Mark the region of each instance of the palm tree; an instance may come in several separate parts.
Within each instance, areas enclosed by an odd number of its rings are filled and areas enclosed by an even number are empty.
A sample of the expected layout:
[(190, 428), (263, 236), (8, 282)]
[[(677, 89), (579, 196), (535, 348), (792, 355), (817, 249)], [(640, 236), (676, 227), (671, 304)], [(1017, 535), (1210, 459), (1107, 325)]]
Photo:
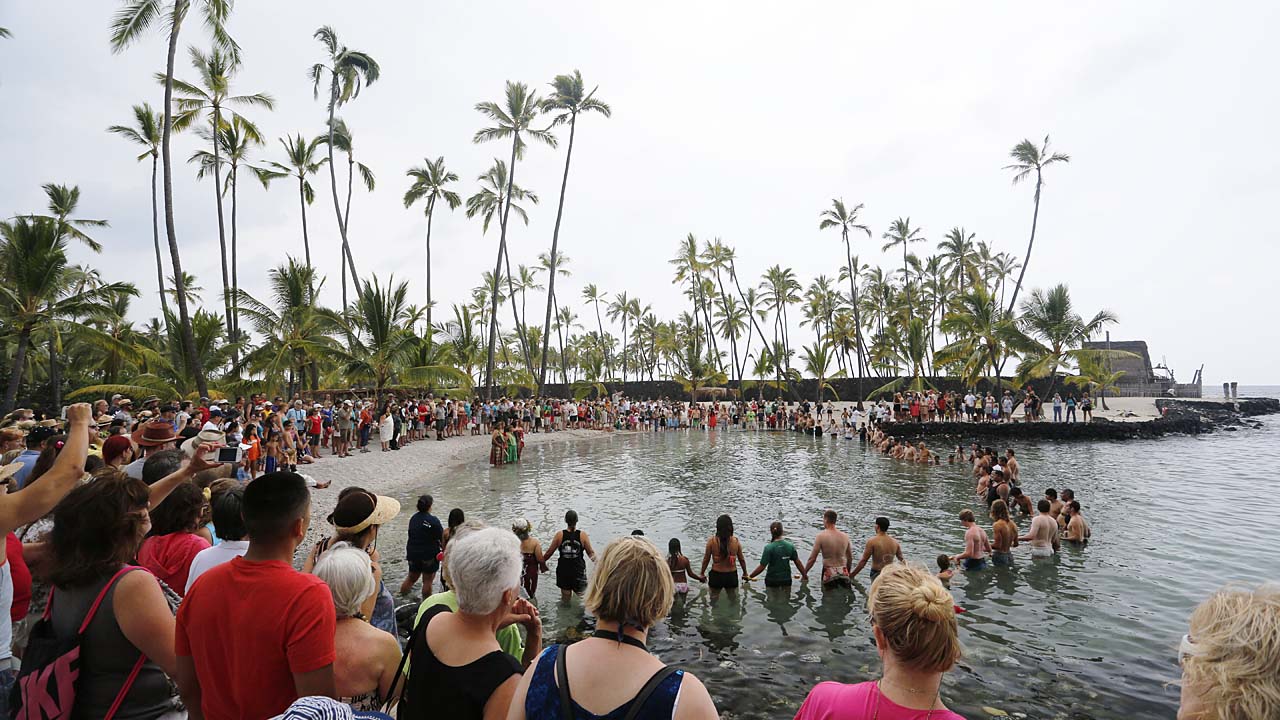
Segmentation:
[(82, 231), (80, 227), (108, 227), (109, 223), (105, 220), (70, 218), (77, 211), (80, 198), (80, 191), (78, 187), (47, 183), (42, 186), (48, 200), (48, 215), (44, 216), (55, 221), (58, 233), (81, 242), (94, 252), (101, 252), (103, 246)]
[(1083, 343), (1107, 325), (1118, 322), (1118, 318), (1108, 310), (1102, 310), (1086, 321), (1074, 310), (1067, 286), (1060, 284), (1046, 291), (1036, 288), (1023, 303), (1019, 326), (1035, 341), (1033, 347), (1028, 351), (1018, 369), (1019, 382), (1031, 378), (1050, 377), (1050, 383), (1044, 395), (1050, 396), (1056, 383), (1059, 368), (1074, 360), (1078, 362), (1087, 357), (1094, 360), (1134, 356), (1124, 351), (1089, 350), (1080, 349)]
[[(501, 272), (503, 261), (506, 255), (507, 220), (512, 200), (516, 161), (523, 156), (525, 144), (523, 136), (528, 136), (555, 148), (557, 140), (550, 130), (533, 128), (532, 124), (537, 118), (542, 102), (536, 93), (531, 93), (525, 84), (508, 81), (506, 85), (505, 107), (490, 101), (478, 103), (475, 109), (495, 124), (477, 131), (473, 139), (477, 144), (497, 139), (511, 138), (510, 170), (507, 176), (506, 202), (501, 214), (500, 241), (494, 272), (495, 279)], [(486, 398), (492, 400), (494, 352), (497, 339), (496, 293), (493, 293), (486, 367)], [(532, 370), (526, 349), (526, 364), (532, 376)]]
[(997, 397), (1002, 389), (1000, 370), (1008, 356), (1030, 350), (1033, 344), (1019, 328), (1015, 318), (1006, 313), (987, 289), (979, 285), (956, 297), (954, 308), (942, 319), (941, 330), (958, 339), (936, 352), (935, 361), (942, 366), (954, 365), (967, 384), (972, 385), (989, 370), (997, 385)]
[(12, 37), (12, 32), (8, 29), (0, 26), (0, 38), (8, 39)]
[(899, 218), (892, 222), (888, 231), (881, 236), (889, 241), (882, 246), (882, 253), (901, 244), (903, 252), (903, 274), (905, 283), (908, 309), (910, 313), (914, 313), (914, 307), (912, 303), (908, 262), (908, 244), (925, 241), (925, 238), (919, 235), (921, 229), (910, 227), (910, 217), (906, 218)]
[(974, 240), (976, 235), (958, 226), (952, 228), (938, 245), (939, 254), (942, 258), (944, 268), (951, 285), (957, 293), (966, 291), (966, 283), (972, 281), (977, 275), (977, 252)]
[(207, 113), (208, 125), (204, 139), (213, 146), (212, 166), (222, 267), (223, 298), (226, 313), (227, 333), (229, 337), (235, 338), (234, 315), (231, 303), (232, 296), (223, 208), (222, 148), (221, 135), (224, 125), (240, 117), (242, 132), (261, 141), (257, 127), (233, 109), (237, 106), (273, 109), (274, 101), (268, 94), (231, 95), (231, 81), (238, 69), (238, 58), (215, 47), (208, 55), (194, 47), (188, 51), (199, 76), (197, 84), (158, 75), (159, 82), (173, 85), (179, 96), (176, 100), (177, 113), (173, 120), (173, 127), (180, 131), (191, 126)]
[[(224, 183), (223, 194), (231, 193), (231, 235), (230, 252), (232, 331), (228, 337), (239, 338), (239, 314), (236, 299), (239, 290), (238, 277), (238, 181), (240, 168), (242, 164), (267, 188), (272, 172), (247, 163), (252, 145), (263, 145), (264, 141), (257, 128), (237, 114), (228, 122), (224, 122), (216, 135), (217, 140), (225, 154), (230, 169)], [(219, 159), (212, 153), (200, 149), (190, 160), (201, 164), (198, 179), (208, 173), (216, 173)]]
[(309, 367), (332, 355), (335, 349), (331, 334), (337, 329), (317, 304), (324, 279), (317, 279), (313, 268), (289, 257), (286, 264), (273, 268), (268, 274), (270, 304), (260, 301), (243, 291), (237, 291), (237, 304), (256, 332), (264, 338), (244, 358), (241, 365), (252, 374), (260, 374), (272, 382), (278, 382), (287, 375), (287, 396), (292, 397), (295, 391), (302, 386)]
[(318, 136), (307, 142), (300, 133), (294, 137), (287, 136), (278, 140), (286, 151), (286, 163), (271, 161), (268, 165), (273, 169), (266, 171), (263, 175), (267, 180), (285, 177), (296, 177), (298, 181), (305, 259), (307, 267), (312, 266), (307, 225), (306, 207), (314, 202), (314, 190), (308, 178), (318, 172), (320, 168), (328, 162), (328, 158), (316, 158), (316, 151), (320, 144), (324, 143), (324, 136)]
[[(493, 166), (478, 178), (482, 187), (466, 201), (468, 219), (479, 215), (482, 219), (482, 232), (486, 233), (495, 214), (502, 220), (503, 212), (514, 210), (527, 226), (529, 216), (522, 206), (515, 204), (515, 200), (528, 200), (535, 205), (540, 200), (535, 192), (525, 190), (511, 183), (507, 166), (503, 160), (495, 159)], [(524, 352), (526, 368), (532, 378), (532, 365), (528, 354), (524, 329), (515, 304), (514, 282), (511, 275), (509, 258), (504, 250), (498, 261), (506, 264), (505, 278), (508, 286), (507, 299), (511, 300), (513, 316), (517, 330), (517, 337)], [(500, 294), (496, 289), (491, 295), (494, 301), (492, 318), (496, 322), (496, 305), (501, 302)], [(488, 275), (493, 283), (502, 282), (504, 275), (500, 268), (498, 273)], [(508, 190), (513, 198), (507, 202)]]
[(830, 390), (838, 401), (839, 397), (832, 386), (827, 382), (828, 378), (840, 377), (845, 374), (843, 370), (838, 371), (833, 375), (827, 375), (831, 363), (832, 349), (830, 344), (825, 341), (815, 341), (812, 345), (803, 347), (803, 360), (806, 372), (817, 378), (817, 386), (816, 401), (821, 403), (825, 390)]
[(606, 117), (611, 117), (611, 109), (608, 104), (595, 98), (595, 88), (587, 93), (580, 73), (576, 68), (572, 75), (557, 75), (551, 84), (552, 92), (543, 102), (542, 111), (556, 114), (551, 126), (569, 124), (569, 137), (550, 254), (550, 262), (546, 310), (538, 378), (539, 387), (545, 383), (548, 347), (555, 292), (556, 269), (559, 262), (558, 243), (569, 171), (574, 143), (577, 117), (581, 113), (596, 112)]
[(833, 199), (831, 208), (820, 213), (819, 229), (839, 228), (846, 248), (846, 272), (850, 285), (850, 297), (854, 313), (855, 343), (858, 360), (859, 389), (858, 406), (861, 410), (863, 400), (862, 385), (862, 377), (866, 372), (864, 353), (865, 349), (861, 334), (862, 326), (859, 305), (856, 261), (852, 251), (850, 230), (861, 230), (869, 239), (872, 235), (869, 227), (859, 222), (858, 214), (864, 208), (862, 203), (848, 209), (842, 199)]
[(1087, 391), (1096, 393), (1102, 410), (1109, 410), (1105, 402), (1105, 393), (1109, 390), (1117, 394), (1121, 391), (1117, 384), (1118, 380), (1127, 373), (1123, 371), (1112, 372), (1102, 358), (1087, 355), (1081, 357), (1079, 363), (1078, 374), (1065, 379), (1066, 383), (1079, 387)]
[(170, 315), (164, 284), (164, 267), (161, 254), (159, 235), (158, 202), (158, 169), (160, 154), (160, 147), (163, 131), (160, 119), (148, 103), (132, 106), (135, 122), (134, 127), (115, 125), (108, 128), (108, 132), (116, 134), (145, 149), (138, 157), (138, 161), (150, 158), (152, 163), (151, 176), (151, 202), (153, 221), (153, 237), (161, 312), (163, 318), (166, 323)]
[[(161, 141), (161, 155), (166, 232), (175, 277), (184, 277), (176, 235), (172, 183), (172, 164), (170, 148), (173, 127), (172, 98), (174, 67), (180, 31), (193, 0), (126, 0), (112, 20), (110, 44), (114, 53), (119, 53), (139, 39), (158, 19), (165, 18), (168, 34), (164, 101), (161, 116), (164, 120)], [(208, 396), (208, 384), (198, 351), (184, 286), (177, 286), (176, 291), (184, 358), (190, 363), (189, 371), (201, 396)], [(238, 61), (239, 47), (225, 30), (234, 0), (194, 0), (204, 16), (204, 24), (209, 30), (216, 47)]]
[[(597, 331), (600, 337), (604, 337), (605, 334), (603, 328), (600, 309), (600, 301), (603, 295), (595, 284), (587, 284), (582, 291), (582, 297), (585, 302), (594, 306), (595, 313), (597, 317), (598, 330)], [(611, 379), (613, 375), (613, 368), (608, 351), (605, 355), (606, 370)]]
[[(197, 280), (195, 276), (190, 273), (184, 272), (181, 279), (181, 284), (188, 298), (196, 305), (202, 305), (203, 301), (202, 294), (205, 288), (197, 284)], [(176, 274), (170, 276), (168, 280), (173, 289), (169, 291), (176, 300), (179, 279)]]
[(453, 305), (454, 319), (445, 323), (443, 330), (447, 338), (453, 360), (474, 383), (477, 368), (481, 361), (483, 350), (480, 333), (483, 325), (468, 306)]
[(1033, 220), (1027, 251), (1022, 263), (1022, 267), (1007, 311), (1012, 314), (1025, 274), (1034, 242), (1043, 182), (1042, 174), (1045, 167), (1059, 162), (1066, 163), (1070, 161), (1070, 157), (1063, 153), (1049, 153), (1049, 136), (1046, 135), (1042, 144), (1039, 148), (1027, 138), (1017, 144), (1010, 152), (1010, 157), (1015, 161), (1002, 169), (1014, 170), (1013, 184), (1016, 185), (1034, 173), (1035, 184)]
[[(349, 222), (353, 189), (354, 176), (358, 170), (367, 191), (371, 192), (375, 189), (376, 183), (375, 177), (370, 168), (364, 164), (356, 161), (354, 155), (354, 137), (344, 120), (336, 117), (334, 129), (330, 136), (336, 147), (347, 155), (348, 165), (348, 173), (345, 204), (342, 217), (342, 225), (349, 232), (350, 226)], [(343, 299), (345, 305), (346, 291), (346, 265), (340, 256)]]
[[(330, 79), (327, 128), (328, 162), (333, 202), (341, 238), (341, 250), (351, 274), (352, 282), (357, 294), (361, 294), (361, 286), (350, 249), (346, 224), (339, 200), (334, 162), (335, 136), (335, 112), (337, 107), (357, 98), (363, 86), (372, 84), (380, 78), (380, 67), (374, 59), (364, 52), (350, 49), (339, 43), (335, 30), (329, 26), (323, 26), (314, 33), (313, 37), (323, 43), (328, 53), (328, 64), (315, 63), (309, 72), (313, 82), (313, 95), (318, 98), (320, 84), (326, 73)], [(344, 295), (343, 304), (345, 308), (347, 299)]]
[(56, 219), (41, 217), (20, 217), (0, 224), (0, 279), (0, 308), (16, 335), (16, 344), (10, 368), (9, 382), (0, 409), (0, 414), (13, 410), (26, 365), (26, 357), (33, 333), (48, 328), (58, 321), (107, 311), (110, 302), (119, 294), (137, 294), (137, 290), (127, 283), (89, 284), (77, 282), (78, 274), (67, 260), (67, 238)]
[(607, 305), (607, 314), (613, 322), (621, 320), (623, 327), (622, 381), (626, 383), (628, 372), (628, 327), (631, 316), (631, 301), (628, 297), (626, 292), (616, 294), (614, 300)]
[(443, 200), (451, 210), (455, 210), (461, 203), (460, 195), (446, 187), (459, 180), (457, 173), (445, 169), (443, 155), (434, 160), (426, 159), (424, 165), (409, 169), (406, 174), (415, 180), (404, 196), (404, 204), (407, 209), (420, 200), (426, 199), (425, 215), (427, 220), (426, 246), (426, 324), (431, 325), (433, 302), (431, 288), (431, 233), (434, 210), (437, 200)]

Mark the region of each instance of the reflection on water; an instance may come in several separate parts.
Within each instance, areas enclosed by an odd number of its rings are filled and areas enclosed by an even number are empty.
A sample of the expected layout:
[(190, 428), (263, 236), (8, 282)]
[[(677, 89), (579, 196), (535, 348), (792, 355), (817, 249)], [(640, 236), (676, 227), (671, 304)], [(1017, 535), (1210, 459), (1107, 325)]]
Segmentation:
[[(953, 708), (971, 718), (985, 717), (983, 705), (1040, 718), (1169, 718), (1177, 706), (1176, 646), (1191, 609), (1214, 589), (1230, 581), (1253, 582), (1280, 577), (1280, 560), (1265, 542), (1280, 506), (1276, 493), (1263, 490), (1280, 458), (1280, 421), (1266, 418), (1264, 430), (1120, 443), (1030, 444), (1017, 446), (1027, 493), (1037, 499), (1046, 487), (1072, 487), (1092, 524), (1094, 541), (1087, 549), (1068, 547), (1054, 560), (1032, 562), (1022, 547), (1014, 567), (959, 575), (952, 581), (966, 657), (944, 682), (944, 697)], [(639, 433), (529, 447), (520, 466), (490, 469), (480, 457), (436, 485), (410, 488), (401, 499), (409, 503), (421, 492), (432, 492), (441, 517), (453, 506), (497, 526), (526, 516), (545, 545), (562, 525), (564, 510), (575, 508), (599, 553), (610, 539), (640, 529), (665, 552), (667, 540), (676, 536), (697, 568), (719, 512), (731, 513), (752, 568), (769, 536), (768, 523), (781, 519), (803, 560), (807, 556), (824, 508), (834, 508), (860, 548), (877, 515), (887, 515), (908, 559), (932, 567), (937, 554), (961, 551), (964, 533), (956, 518), (964, 507), (981, 507), (966, 468), (911, 466), (865, 452), (856, 442), (777, 433)], [(704, 680), (725, 717), (772, 718), (792, 715), (809, 688), (820, 680), (858, 681), (874, 677), (880, 665), (864, 609), (869, 580), (863, 575), (849, 589), (825, 592), (813, 582), (779, 590), (754, 582), (713, 602), (702, 584), (677, 600), (667, 621), (654, 630), (650, 645), (664, 660), (693, 671)], [(577, 639), (594, 625), (577, 600), (563, 606), (550, 574), (540, 584), (537, 598), (550, 640)], [(1222, 522), (1231, 524), (1235, 548), (1206, 557), (1202, 548), (1221, 546), (1215, 535)], [(382, 537), (404, 537), (407, 512)], [(398, 583), (404, 565), (391, 557), (387, 576)]]

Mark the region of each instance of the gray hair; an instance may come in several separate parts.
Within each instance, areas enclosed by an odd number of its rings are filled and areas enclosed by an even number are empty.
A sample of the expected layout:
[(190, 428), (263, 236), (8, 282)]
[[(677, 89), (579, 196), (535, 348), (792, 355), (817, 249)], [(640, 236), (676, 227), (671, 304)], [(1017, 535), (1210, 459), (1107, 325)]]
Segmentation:
[(471, 615), (487, 615), (498, 609), (505, 591), (518, 587), (521, 570), (520, 542), (512, 533), (496, 528), (485, 528), (466, 533), (460, 539), (451, 539), (448, 549), (451, 583), (456, 595), (459, 611)]
[(377, 584), (373, 576), (370, 555), (346, 542), (338, 542), (318, 558), (312, 572), (329, 586), (338, 619), (360, 616), (360, 608), (377, 589)]

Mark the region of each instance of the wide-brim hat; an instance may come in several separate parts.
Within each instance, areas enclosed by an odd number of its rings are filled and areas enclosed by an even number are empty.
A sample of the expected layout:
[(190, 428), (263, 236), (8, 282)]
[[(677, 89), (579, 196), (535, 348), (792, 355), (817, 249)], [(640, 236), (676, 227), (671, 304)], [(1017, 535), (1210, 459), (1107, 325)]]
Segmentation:
[(0, 482), (8, 480), (25, 466), (25, 462), (13, 461), (8, 464), (0, 467)]
[(225, 433), (214, 430), (201, 430), (200, 432), (184, 441), (179, 447), (187, 457), (192, 457), (199, 446), (203, 444), (213, 444), (220, 445), (225, 444)]
[(156, 420), (141, 425), (133, 432), (131, 436), (135, 444), (145, 447), (153, 447), (176, 441), (179, 436), (174, 433), (173, 425), (169, 422), (162, 420)]
[(377, 495), (364, 490), (351, 493), (340, 499), (334, 511), (327, 518), (339, 533), (352, 535), (357, 534), (374, 525), (382, 525), (399, 515), (401, 508), (399, 501), (389, 497)]
[(104, 414), (98, 417), (95, 424), (99, 427), (109, 427), (114, 420), (112, 416)]

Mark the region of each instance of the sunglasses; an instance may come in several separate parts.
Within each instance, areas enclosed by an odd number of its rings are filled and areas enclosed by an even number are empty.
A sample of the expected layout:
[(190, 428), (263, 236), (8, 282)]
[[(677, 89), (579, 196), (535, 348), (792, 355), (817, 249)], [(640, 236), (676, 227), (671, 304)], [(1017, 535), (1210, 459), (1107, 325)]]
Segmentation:
[(1180, 666), (1184, 664), (1187, 658), (1202, 654), (1202, 649), (1198, 648), (1189, 634), (1184, 634), (1181, 639), (1178, 655), (1178, 661)]

